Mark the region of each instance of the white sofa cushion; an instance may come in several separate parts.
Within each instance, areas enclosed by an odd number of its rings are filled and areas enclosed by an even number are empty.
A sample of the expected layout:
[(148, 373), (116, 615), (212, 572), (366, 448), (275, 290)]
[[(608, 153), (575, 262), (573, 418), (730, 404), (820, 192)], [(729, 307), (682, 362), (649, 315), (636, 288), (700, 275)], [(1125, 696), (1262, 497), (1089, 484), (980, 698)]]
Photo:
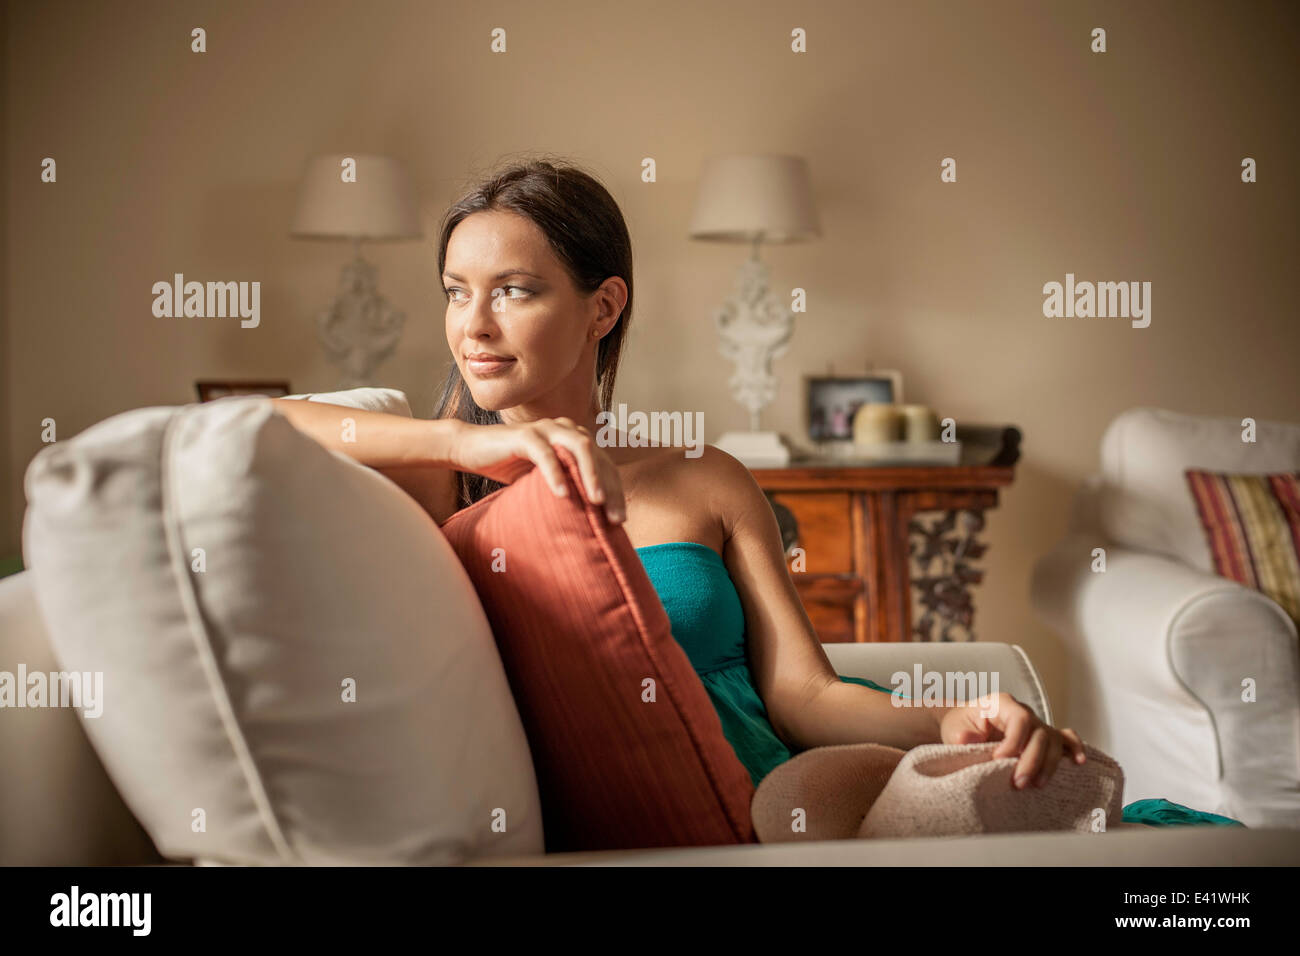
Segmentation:
[(303, 393), (285, 396), (284, 398), (299, 400), (309, 400), (322, 403), (343, 405), (360, 409), (412, 417), (412, 413), (407, 397), (403, 391), (393, 388), (368, 386), (338, 391), (319, 393)]
[[(238, 396), (199, 405), (143, 408), (121, 414), (39, 452), (27, 470), (23, 549), (54, 650), (67, 670), (103, 672), (103, 715), (82, 722), (123, 797), (166, 857), (249, 864), (450, 863), (487, 855), (543, 853), (540, 804), (528, 745), (484, 611), (461, 564), (434, 521), (389, 479), (295, 430), (266, 397)], [(355, 703), (345, 700), (345, 682), (355, 682)]]
[(1188, 468), (1237, 473), (1273, 473), (1300, 469), (1300, 425), (1256, 420), (1255, 442), (1243, 442), (1242, 417), (1201, 417), (1152, 408), (1136, 408), (1118, 415), (1108, 426), (1101, 443), (1101, 488), (1098, 514), (1107, 538), (1132, 548), (1171, 556), (1197, 569), (1213, 573), (1214, 568), (1205, 535), (1183, 472)]

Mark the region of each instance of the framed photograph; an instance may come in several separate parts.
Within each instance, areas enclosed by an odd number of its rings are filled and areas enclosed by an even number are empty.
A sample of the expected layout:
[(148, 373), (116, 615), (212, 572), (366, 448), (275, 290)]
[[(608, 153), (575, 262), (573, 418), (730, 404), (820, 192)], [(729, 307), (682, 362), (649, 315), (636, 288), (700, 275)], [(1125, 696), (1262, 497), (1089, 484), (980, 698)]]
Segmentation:
[(848, 376), (832, 375), (804, 375), (807, 413), (806, 425), (809, 439), (814, 443), (835, 442), (851, 442), (853, 435), (852, 425), (854, 416), (860, 406), (866, 403), (901, 403), (903, 399), (901, 373), (893, 370), (874, 370), (858, 375)]
[(200, 380), (195, 383), (199, 401), (204, 402), (235, 395), (265, 395), (269, 397), (284, 397), (291, 394), (289, 381), (233, 381)]

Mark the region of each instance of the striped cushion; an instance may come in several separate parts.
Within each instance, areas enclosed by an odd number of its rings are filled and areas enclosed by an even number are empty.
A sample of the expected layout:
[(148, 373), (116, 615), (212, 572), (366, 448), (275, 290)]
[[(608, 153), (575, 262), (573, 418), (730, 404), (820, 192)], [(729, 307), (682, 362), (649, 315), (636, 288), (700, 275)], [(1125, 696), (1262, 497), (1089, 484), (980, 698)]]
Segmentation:
[(486, 610), (528, 738), (539, 785), (546, 852), (756, 843), (749, 807), (755, 788), (724, 734), (719, 716), (683, 648), (674, 640), (667, 614), (623, 527), (609, 524), (602, 507), (586, 501), (576, 458), (568, 449), (556, 447), (570, 494), (556, 498), (539, 467), (455, 514), (441, 528), (469, 575)]
[(1187, 469), (1186, 475), (1207, 539), (1217, 573), (1263, 593), (1278, 603), (1288, 615), (1300, 625), (1300, 473), (1234, 475)]

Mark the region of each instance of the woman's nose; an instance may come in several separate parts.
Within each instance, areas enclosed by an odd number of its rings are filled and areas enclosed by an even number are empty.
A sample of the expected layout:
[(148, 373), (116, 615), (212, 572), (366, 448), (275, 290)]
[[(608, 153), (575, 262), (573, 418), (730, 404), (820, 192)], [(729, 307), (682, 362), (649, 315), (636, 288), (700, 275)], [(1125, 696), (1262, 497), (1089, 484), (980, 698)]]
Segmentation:
[(486, 296), (480, 296), (474, 303), (470, 311), (470, 316), (467, 322), (467, 334), (472, 338), (485, 331), (491, 331), (495, 329), (497, 324), (497, 316), (502, 310), (503, 297), (499, 289)]

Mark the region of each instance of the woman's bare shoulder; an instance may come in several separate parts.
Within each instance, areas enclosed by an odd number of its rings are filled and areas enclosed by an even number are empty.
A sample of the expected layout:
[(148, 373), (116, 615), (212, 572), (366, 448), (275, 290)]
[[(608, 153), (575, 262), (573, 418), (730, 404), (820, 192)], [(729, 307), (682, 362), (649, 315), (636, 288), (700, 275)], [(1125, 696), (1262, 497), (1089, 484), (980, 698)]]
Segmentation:
[(626, 467), (662, 478), (671, 475), (701, 481), (707, 484), (740, 480), (750, 473), (742, 463), (726, 452), (710, 444), (704, 443), (694, 447), (676, 446), (660, 446), (606, 449), (612, 461), (620, 468)]
[(705, 543), (722, 553), (739, 509), (752, 505), (753, 494), (761, 495), (752, 477), (739, 461), (711, 444), (691, 448), (664, 446), (621, 450), (624, 454), (613, 458), (619, 470), (629, 507), (629, 515), (645, 523), (643, 538), (659, 540), (690, 540)]
[(728, 532), (738, 514), (754, 506), (756, 500), (765, 499), (752, 473), (743, 463), (727, 452), (711, 444), (704, 444), (695, 449), (666, 449), (666, 454), (655, 461), (663, 476), (670, 479), (674, 486), (687, 492), (691, 499), (707, 506)]

